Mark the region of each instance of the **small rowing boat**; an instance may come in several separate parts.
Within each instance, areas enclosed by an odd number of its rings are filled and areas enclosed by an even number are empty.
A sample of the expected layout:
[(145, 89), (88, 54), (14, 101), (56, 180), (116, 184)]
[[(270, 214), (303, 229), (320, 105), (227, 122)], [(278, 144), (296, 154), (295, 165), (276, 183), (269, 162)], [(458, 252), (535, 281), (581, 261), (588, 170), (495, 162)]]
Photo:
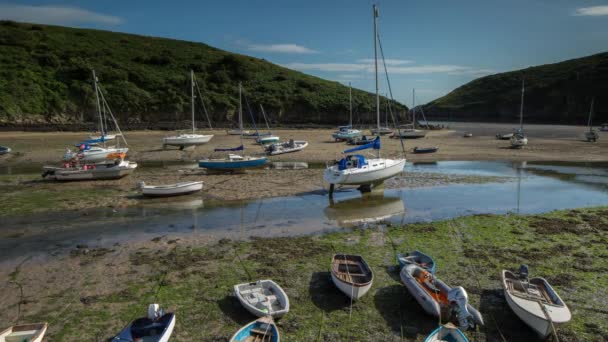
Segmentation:
[(182, 182), (174, 184), (162, 185), (147, 185), (143, 182), (140, 182), (139, 185), (141, 189), (144, 196), (159, 197), (163, 197), (176, 196), (190, 194), (202, 190), (203, 186), (203, 181), (193, 181), (191, 182)]
[(336, 287), (353, 300), (357, 300), (367, 293), (371, 287), (373, 282), (373, 272), (362, 256), (357, 255), (335, 254), (332, 259), (331, 272), (331, 278)]
[(126, 327), (116, 336), (112, 340), (112, 342), (135, 341), (158, 342), (168, 342), (174, 329), (176, 318), (174, 313), (166, 313), (160, 308), (158, 304), (149, 304), (147, 317), (138, 318), (132, 322)]
[(425, 342), (444, 342), (448, 341), (453, 342), (468, 342), (468, 340), (464, 334), (457, 327), (451, 323), (446, 324), (441, 326), (431, 333), (425, 340)]
[(41, 342), (49, 325), (45, 322), (42, 323), (26, 324), (12, 326), (0, 332), (0, 342)]
[(271, 317), (263, 317), (247, 324), (240, 329), (230, 338), (229, 342), (280, 342), (280, 335), (277, 327)]
[(262, 317), (270, 315), (274, 318), (279, 318), (286, 314), (289, 310), (289, 300), (286, 293), (278, 284), (271, 280), (259, 280), (256, 282), (240, 284), (234, 286), (234, 292), (240, 303), (252, 314), (258, 317)]
[(419, 154), (429, 153), (433, 153), (437, 152), (439, 148), (437, 147), (415, 147), (413, 151), (414, 153)]

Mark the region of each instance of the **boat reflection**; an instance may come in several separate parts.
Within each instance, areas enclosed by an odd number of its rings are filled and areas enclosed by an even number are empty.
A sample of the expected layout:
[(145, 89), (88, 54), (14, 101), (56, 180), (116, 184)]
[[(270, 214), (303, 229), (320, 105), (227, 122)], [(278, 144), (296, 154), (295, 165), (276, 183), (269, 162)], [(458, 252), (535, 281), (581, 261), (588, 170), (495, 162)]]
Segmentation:
[(355, 226), (363, 224), (375, 223), (389, 220), (391, 217), (400, 216), (404, 217), (406, 211), (405, 204), (400, 196), (385, 196), (384, 192), (367, 194), (359, 197), (337, 201), (331, 198), (329, 200), (329, 206), (324, 209), (324, 214), (329, 220), (336, 221), (339, 225), (346, 226)]

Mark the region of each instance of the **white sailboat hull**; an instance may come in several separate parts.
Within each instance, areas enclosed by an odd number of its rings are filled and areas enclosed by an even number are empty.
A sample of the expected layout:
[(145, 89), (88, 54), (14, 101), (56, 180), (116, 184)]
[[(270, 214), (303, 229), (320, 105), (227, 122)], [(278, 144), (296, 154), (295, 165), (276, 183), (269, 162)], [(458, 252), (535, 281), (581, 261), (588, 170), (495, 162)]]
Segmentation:
[[(116, 138), (117, 134), (109, 134), (104, 136), (103, 135), (104, 140), (106, 141), (113, 140)], [(90, 134), (89, 139), (96, 140), (101, 139), (102, 137), (101, 135), (91, 135)]]
[(163, 141), (164, 145), (173, 146), (191, 146), (202, 145), (209, 142), (213, 137), (214, 135), (189, 134), (188, 134), (181, 134), (177, 136), (164, 137)]
[(392, 137), (396, 138), (407, 139), (412, 139), (423, 138), (425, 137), (427, 133), (426, 132), (422, 130), (412, 129), (406, 129), (404, 130), (400, 130), (400, 132), (396, 131), (393, 133)]
[(338, 165), (334, 165), (326, 169), (324, 173), (324, 181), (330, 184), (351, 185), (373, 184), (392, 177), (402, 172), (404, 168), (406, 160), (402, 159), (395, 160), (380, 158), (378, 159), (368, 159), (368, 165), (361, 168), (356, 168), (341, 170), (339, 170)]
[(80, 152), (83, 157), (83, 161), (91, 163), (100, 162), (105, 161), (109, 155), (114, 154), (127, 153), (129, 149), (127, 148), (112, 148), (92, 147), (91, 149)]

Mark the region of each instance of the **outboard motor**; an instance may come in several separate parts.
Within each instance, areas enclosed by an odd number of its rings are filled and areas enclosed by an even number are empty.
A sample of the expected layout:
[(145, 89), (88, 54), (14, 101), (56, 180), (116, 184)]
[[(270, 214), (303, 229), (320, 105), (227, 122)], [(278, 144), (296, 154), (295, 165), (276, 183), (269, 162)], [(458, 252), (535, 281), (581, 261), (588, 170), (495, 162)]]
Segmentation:
[(448, 293), (448, 300), (450, 303), (451, 308), (457, 317), (459, 322), (459, 326), (464, 330), (467, 330), (474, 327), (474, 323), (470, 322), (469, 318), (473, 318), (472, 317), (467, 308), (468, 300), (468, 295), (463, 287), (458, 286), (451, 289)]
[(529, 270), (527, 265), (523, 264), (519, 267), (517, 274), (518, 272), (519, 277), (521, 280), (525, 280), (527, 281), (529, 273)]

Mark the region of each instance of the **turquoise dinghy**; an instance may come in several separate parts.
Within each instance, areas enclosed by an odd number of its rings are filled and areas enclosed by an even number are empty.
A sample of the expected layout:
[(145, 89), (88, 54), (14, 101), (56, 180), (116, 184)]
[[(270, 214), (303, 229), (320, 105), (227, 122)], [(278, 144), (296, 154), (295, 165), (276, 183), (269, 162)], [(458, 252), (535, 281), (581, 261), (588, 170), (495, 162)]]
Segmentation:
[[(259, 157), (245, 156), (229, 153), (225, 158), (211, 159), (203, 159), (198, 161), (199, 167), (210, 169), (223, 170), (230, 170), (250, 168), (262, 166), (266, 163), (266, 157), (264, 156)], [(244, 146), (242, 145), (236, 148), (226, 149), (215, 149), (214, 152), (231, 151), (244, 151)]]
[(438, 328), (429, 335), (425, 340), (425, 342), (468, 342), (467, 338), (457, 327), (450, 323), (448, 323)]
[(246, 342), (250, 341), (271, 342), (280, 342), (280, 337), (278, 329), (271, 318), (267, 317), (262, 317), (262, 318), (247, 324), (239, 330), (231, 337), (230, 342)]
[(427, 270), (429, 272), (433, 274), (435, 273), (435, 263), (432, 257), (417, 250), (412, 252), (399, 254), (397, 256), (397, 260), (401, 269), (408, 264), (416, 264)]

